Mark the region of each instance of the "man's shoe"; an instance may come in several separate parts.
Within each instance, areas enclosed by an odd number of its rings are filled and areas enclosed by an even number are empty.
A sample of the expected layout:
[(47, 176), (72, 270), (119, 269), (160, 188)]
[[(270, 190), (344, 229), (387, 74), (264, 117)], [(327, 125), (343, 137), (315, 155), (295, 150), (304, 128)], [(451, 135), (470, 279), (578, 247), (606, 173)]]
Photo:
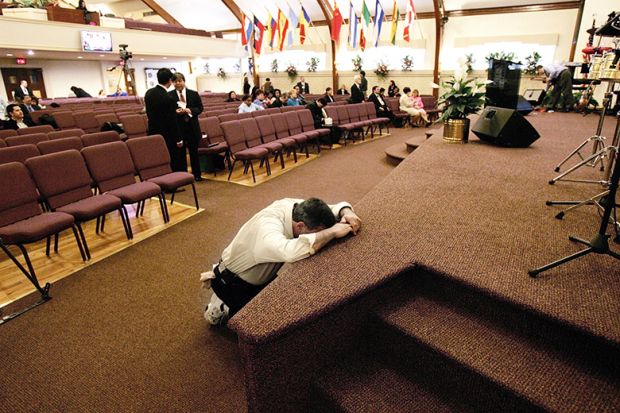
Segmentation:
[(212, 296), (210, 301), (204, 312), (204, 316), (208, 323), (215, 326), (222, 326), (226, 324), (229, 318), (229, 309), (227, 305), (214, 293)]

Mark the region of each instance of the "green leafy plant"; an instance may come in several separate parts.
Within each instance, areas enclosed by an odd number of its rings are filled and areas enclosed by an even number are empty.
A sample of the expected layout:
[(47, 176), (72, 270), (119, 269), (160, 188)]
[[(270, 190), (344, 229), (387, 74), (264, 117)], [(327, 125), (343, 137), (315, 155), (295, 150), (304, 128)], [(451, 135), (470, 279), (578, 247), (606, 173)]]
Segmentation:
[(441, 83), (441, 87), (446, 91), (440, 98), (438, 104), (445, 105), (444, 109), (439, 121), (445, 121), (449, 119), (465, 119), (468, 115), (477, 113), (483, 106), (486, 100), (484, 86), (490, 82), (485, 80), (480, 80), (476, 78), (468, 79), (453, 76), (446, 81)]
[(486, 56), (486, 60), (489, 61), (494, 60), (492, 59), (499, 60), (514, 61), (514, 60), (516, 56), (514, 52), (511, 52), (507, 53), (499, 51), (500, 52), (493, 52), (489, 54)]
[(204, 73), (209, 74), (210, 72), (210, 65), (209, 63), (205, 63), (203, 67), (203, 71)]
[(274, 73), (278, 73), (278, 68), (279, 64), (277, 59), (274, 59), (271, 63), (271, 71)]
[(389, 70), (387, 66), (387, 65), (382, 62), (379, 62), (377, 68), (374, 72), (377, 76), (379, 78), (383, 80), (383, 79), (387, 78), (389, 74)]
[(354, 72), (359, 72), (363, 69), (362, 68), (363, 61), (360, 55), (356, 55), (355, 58), (352, 59), (353, 69)]
[(401, 59), (402, 71), (406, 71), (407, 72), (412, 71), (413, 63), (412, 57), (410, 55), (406, 55)]
[(538, 52), (533, 52), (532, 54), (526, 57), (526, 68), (524, 69), (524, 73), (528, 75), (537, 75), (537, 71), (536, 68), (539, 64), (539, 62), (542, 57)]
[(290, 63), (286, 70), (288, 76), (290, 81), (294, 81), (297, 78), (298, 74), (297, 70), (295, 66), (291, 64)]
[(473, 65), (475, 62), (475, 58), (474, 60), (473, 54), (469, 53), (471, 54), (466, 54), (465, 57), (466, 72), (468, 75), (472, 73), (473, 71)]
[(306, 63), (306, 64), (308, 67), (307, 71), (310, 72), (316, 72), (317, 70), (318, 64), (320, 61), (321, 60), (317, 57), (311, 57)]
[(227, 75), (223, 68), (219, 68), (217, 73), (217, 77), (222, 80), (226, 80), (227, 79)]

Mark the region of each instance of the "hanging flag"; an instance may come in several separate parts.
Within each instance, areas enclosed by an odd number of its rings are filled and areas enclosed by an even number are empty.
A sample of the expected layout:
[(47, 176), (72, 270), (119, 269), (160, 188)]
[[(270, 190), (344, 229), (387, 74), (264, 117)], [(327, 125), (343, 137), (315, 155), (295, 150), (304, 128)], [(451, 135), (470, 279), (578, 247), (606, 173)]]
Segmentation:
[(287, 36), (287, 43), (289, 47), (293, 45), (293, 37), (294, 31), (297, 27), (299, 23), (297, 15), (289, 5), (289, 29), (290, 29)]
[(368, 35), (370, 30), (370, 26), (371, 18), (370, 12), (364, 0), (363, 1), (363, 5), (362, 9), (361, 22), (362, 25), (360, 35), (360, 47), (363, 52), (366, 46), (366, 35)]
[(273, 42), (277, 25), (270, 13), (268, 16), (266, 31), (267, 33), (267, 43), (271, 51), (272, 49), (273, 51)]
[(265, 28), (259, 20), (255, 17), (254, 18), (254, 48), (256, 53), (260, 55), (262, 48), (262, 44)]
[(284, 13), (283, 14), (281, 10), (279, 10), (278, 16), (279, 38), (279, 51), (283, 51), (284, 41), (285, 41), (289, 25), (289, 22)]
[(355, 49), (357, 46), (357, 27), (358, 23), (356, 14), (351, 1), (350, 2), (349, 25), (349, 36), (348, 41), (350, 46)]
[(390, 41), (392, 45), (395, 45), (396, 41), (397, 26), (399, 18), (399, 12), (398, 5), (396, 0), (394, 0), (391, 29), (390, 37)]
[(249, 40), (251, 35), (252, 29), (252, 21), (246, 16), (242, 13), (242, 19), (241, 38), (241, 42), (243, 46), (247, 46)]
[(374, 46), (377, 47), (379, 43), (382, 26), (383, 21), (385, 16), (384, 11), (379, 1), (380, 0), (376, 0), (375, 14), (374, 19), (374, 35), (375, 37)]
[(340, 12), (337, 4), (335, 4), (333, 17), (332, 20), (331, 34), (331, 38), (335, 43), (339, 42), (341, 26), (342, 26), (343, 20), (342, 16)]
[(299, 21), (300, 27), (300, 42), (303, 46), (306, 36), (306, 27), (310, 25), (312, 23), (311, 22), (310, 18), (302, 4)]
[(410, 42), (411, 38), (412, 28), (413, 22), (415, 18), (415, 9), (413, 4), (413, 0), (407, 0), (407, 7), (405, 17), (405, 26), (403, 34), (404, 41)]

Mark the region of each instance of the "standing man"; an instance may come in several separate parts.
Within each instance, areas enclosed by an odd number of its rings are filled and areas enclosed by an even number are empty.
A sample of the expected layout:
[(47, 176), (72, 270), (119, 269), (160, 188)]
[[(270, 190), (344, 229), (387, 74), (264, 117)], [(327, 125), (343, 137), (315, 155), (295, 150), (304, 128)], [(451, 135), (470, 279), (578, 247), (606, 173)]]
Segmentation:
[(368, 86), (368, 81), (365, 76), (366, 74), (364, 70), (360, 71), (361, 78), (360, 89), (363, 94), (365, 100), (367, 94)]
[(24, 96), (33, 96), (33, 92), (29, 87), (28, 89), (28, 84), (26, 80), (22, 80), (19, 85), (14, 91), (14, 96), (15, 100), (23, 100)]
[(184, 75), (178, 72), (173, 75), (173, 81), (175, 90), (169, 92), (170, 96), (176, 100), (178, 108), (176, 110), (178, 127), (180, 135), (183, 139), (184, 145), (180, 150), (181, 154), (179, 158), (180, 165), (186, 172), (187, 168), (187, 163), (185, 153), (185, 146), (189, 150), (191, 169), (196, 181), (202, 181), (200, 163), (198, 153), (198, 147), (202, 136), (198, 119), (199, 114), (203, 112), (203, 107), (201, 99), (197, 92), (186, 88)]
[(572, 110), (574, 102), (572, 91), (572, 75), (570, 71), (566, 66), (555, 64), (551, 64), (546, 66), (538, 65), (537, 70), (539, 75), (545, 75), (548, 86), (553, 86), (553, 89), (551, 93), (551, 100), (547, 108), (550, 110), (554, 110), (559, 101), (561, 95), (563, 99), (563, 105), (562, 110), (567, 111)]
[(331, 206), (316, 197), (305, 200), (297, 199), (283, 199), (276, 201), (253, 216), (248, 222), (244, 224), (230, 244), (224, 249), (219, 263), (212, 270), (201, 275), (201, 281), (211, 285), (213, 294), (204, 314), (207, 321), (213, 325), (222, 325), (249, 302), (268, 284), (275, 278), (283, 263), (299, 261), (314, 254), (335, 239), (344, 237), (350, 233), (357, 234), (362, 222), (346, 201)]
[(302, 95), (309, 94), (310, 92), (309, 85), (305, 80), (303, 76), (302, 76), (297, 84), (297, 85), (299, 88), (299, 93)]
[(349, 103), (360, 103), (364, 101), (365, 97), (364, 93), (361, 90), (361, 84), (362, 78), (360, 74), (356, 74), (353, 79), (354, 79), (354, 83), (351, 87), (351, 96), (349, 100)]
[(168, 94), (168, 89), (172, 84), (173, 73), (167, 68), (158, 69), (157, 75), (158, 85), (152, 88), (147, 91), (144, 98), (148, 120), (148, 135), (160, 134), (164, 137), (171, 159), (171, 169), (176, 172), (179, 171), (186, 171), (187, 168), (183, 169), (183, 165), (181, 161), (182, 153), (183, 141), (178, 128), (176, 116), (177, 105), (176, 100)]

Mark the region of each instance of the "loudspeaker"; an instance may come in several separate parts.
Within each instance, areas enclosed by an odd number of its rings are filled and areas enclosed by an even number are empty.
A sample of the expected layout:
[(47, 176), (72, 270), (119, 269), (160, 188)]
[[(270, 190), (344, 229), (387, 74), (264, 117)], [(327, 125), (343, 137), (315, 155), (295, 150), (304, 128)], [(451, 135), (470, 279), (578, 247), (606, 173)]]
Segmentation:
[(541, 105), (546, 93), (544, 89), (527, 89), (524, 93), (524, 98), (531, 104), (536, 106)]
[(481, 140), (497, 145), (507, 147), (527, 147), (539, 138), (540, 136), (534, 127), (520, 114), (516, 110), (490, 106), (485, 108), (481, 115), (473, 127), (472, 132)]
[(529, 113), (533, 111), (533, 105), (522, 96), (520, 94), (518, 97), (517, 106), (516, 108), (519, 113), (524, 116), (528, 115)]

